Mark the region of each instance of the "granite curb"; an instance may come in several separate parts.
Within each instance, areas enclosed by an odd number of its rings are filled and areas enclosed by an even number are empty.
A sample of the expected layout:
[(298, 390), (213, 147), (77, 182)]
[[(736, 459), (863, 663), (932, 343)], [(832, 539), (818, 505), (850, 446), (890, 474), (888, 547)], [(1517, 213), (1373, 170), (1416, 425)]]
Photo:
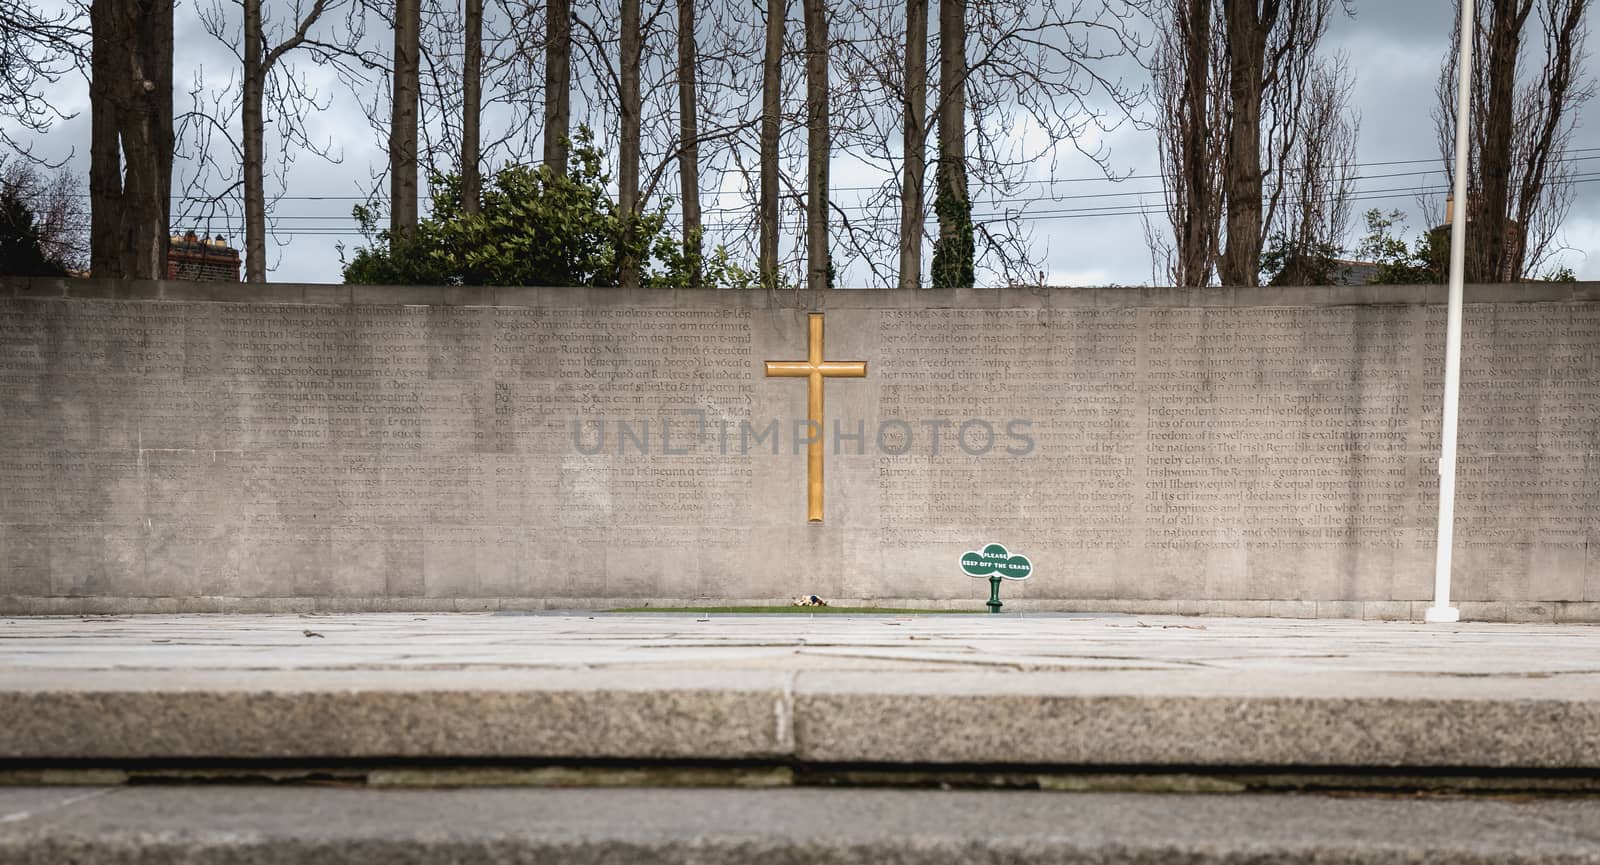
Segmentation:
[(1158, 671), (1083, 673), (777, 672), (597, 670), (504, 672), (195, 672), (125, 677), (78, 674), (67, 684), (50, 684), (48, 675), (7, 674), (0, 683), (0, 759), (28, 763), (164, 760), (528, 760), (735, 761), (805, 765), (1200, 767), (1344, 767), (1386, 769), (1594, 770), (1600, 767), (1600, 700), (1594, 676), (1567, 676), (1561, 682), (1491, 679), (1414, 680), (1401, 677), (1281, 677)]
[[(435, 676), (431, 687), (360, 681), (384, 676), (322, 678), (298, 674), (297, 683), (258, 679), (261, 684), (194, 686), (206, 677), (179, 675), (187, 683), (169, 687), (146, 680), (125, 688), (8, 688), (0, 693), (0, 716), (14, 720), (0, 729), (0, 759), (25, 761), (100, 760), (361, 760), (399, 758), (478, 760), (776, 760), (794, 752), (783, 689), (775, 686), (673, 684), (673, 676), (656, 674), (656, 687), (641, 687), (642, 676), (625, 686), (586, 686), (573, 682), (584, 675), (568, 673), (528, 686), (503, 683), (452, 684), (450, 675)], [(241, 679), (236, 673), (218, 679)]]
[(903, 865), (986, 865), (990, 863), (1190, 863), (1339, 862), (1354, 865), (1492, 863), (1511, 865), (1600, 863), (1600, 804), (1593, 801), (1447, 801), (1289, 797), (836, 790), (525, 790), (379, 791), (218, 787), (107, 791), (0, 791), (0, 862), (93, 865), (152, 862), (352, 865), (435, 862), (530, 863), (695, 863), (701, 865), (760, 863), (899, 863)]

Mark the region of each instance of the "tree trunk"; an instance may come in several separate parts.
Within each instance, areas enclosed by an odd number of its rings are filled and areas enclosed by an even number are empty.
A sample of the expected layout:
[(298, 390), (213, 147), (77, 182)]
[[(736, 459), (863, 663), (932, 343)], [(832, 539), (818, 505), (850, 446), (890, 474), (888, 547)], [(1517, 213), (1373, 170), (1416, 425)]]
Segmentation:
[(1548, 199), (1549, 182), (1553, 178), (1558, 189), (1571, 172), (1561, 165), (1577, 110), (1594, 93), (1583, 79), (1585, 22), (1590, 0), (1553, 0), (1546, 6), (1546, 64), (1540, 77), (1543, 98), (1533, 103), (1540, 108), (1527, 143), (1527, 153), (1516, 168), (1515, 207), (1508, 210), (1516, 221), (1513, 229), (1517, 241), (1509, 254), (1508, 271), (1511, 279), (1529, 278), (1542, 263), (1549, 236), (1544, 228), (1557, 226), (1565, 219), (1566, 209)]
[(1210, 77), (1212, 38), (1212, 0), (1190, 0), (1185, 18), (1179, 22), (1181, 37), (1180, 45), (1185, 59), (1182, 69), (1182, 93), (1178, 120), (1179, 154), (1184, 200), (1180, 205), (1177, 282), (1182, 287), (1202, 287), (1209, 284), (1215, 240), (1214, 208), (1210, 135)]
[(831, 287), (831, 264), (829, 257), (828, 205), (830, 144), (828, 74), (828, 23), (827, 0), (803, 0), (805, 24), (808, 137), (807, 160), (807, 289), (815, 290)]
[(543, 139), (544, 150), (543, 159), (545, 166), (558, 175), (565, 176), (568, 156), (568, 137), (570, 128), (571, 56), (571, 17), (570, 0), (548, 0), (546, 7), (546, 38), (545, 101)]
[(698, 161), (699, 154), (696, 79), (696, 61), (697, 57), (695, 0), (677, 0), (678, 26), (678, 70), (680, 145), (678, 157), (684, 250), (690, 262), (689, 284), (690, 288), (701, 288), (703, 281), (702, 254), (703, 250)]
[(173, 38), (173, 5), (161, 0), (95, 0), (90, 11), (94, 50), (91, 65), (91, 272), (99, 278), (165, 278), (170, 214), (171, 165), (173, 149), (172, 74)]
[(245, 282), (259, 283), (266, 281), (265, 248), (264, 160), (264, 122), (263, 109), (265, 77), (262, 11), (261, 0), (243, 0), (243, 28), (242, 137), (245, 246)]
[(113, 75), (113, 70), (125, 65), (125, 49), (119, 11), (110, 0), (100, 0), (91, 6), (91, 27), (94, 49), (91, 56), (90, 97), (91, 130), (89, 186), (90, 198), (90, 273), (98, 277), (122, 277), (121, 216), (122, 191), (121, 158), (118, 128), (120, 121), (120, 104), (124, 97), (118, 88), (124, 76)]
[(926, 161), (926, 104), (927, 70), (926, 65), (928, 0), (906, 0), (905, 72), (904, 76), (902, 210), (900, 223), (898, 285), (901, 289), (916, 289), (921, 286), (922, 254), (925, 215), (924, 200)]
[(420, 59), (420, 0), (396, 0), (394, 46), (393, 100), (389, 140), (391, 232), (398, 235), (411, 232), (417, 224), (418, 190), (417, 143)]
[(1226, 206), (1226, 245), (1219, 263), (1219, 274), (1224, 286), (1258, 286), (1262, 244), (1261, 108), (1266, 68), (1266, 45), (1278, 12), (1279, 0), (1268, 0), (1257, 9), (1259, 0), (1222, 0), (1226, 18), (1231, 112), (1224, 171)]
[(304, 42), (310, 29), (325, 11), (326, 0), (316, 0), (303, 19), (296, 22), (295, 32), (282, 43), (269, 50), (264, 41), (262, 0), (242, 0), (243, 17), (242, 140), (245, 246), (245, 282), (266, 282), (264, 170), (264, 94), (267, 78), (279, 58)]
[[(1585, 52), (1585, 22), (1592, 8), (1591, 0), (1544, 0), (1535, 6), (1533, 0), (1480, 0), (1477, 6), (1471, 100), (1471, 159), (1468, 176), (1466, 278), (1469, 282), (1497, 282), (1536, 279), (1558, 245), (1556, 241), (1573, 200), (1572, 174), (1583, 169), (1562, 157), (1572, 145), (1578, 110), (1594, 94), (1593, 83), (1582, 75)], [(1454, 37), (1439, 84), (1436, 125), (1444, 163), (1451, 165), (1460, 36)], [(1543, 59), (1543, 67), (1523, 74), (1521, 48), (1528, 41), (1536, 44), (1529, 56)]]
[(763, 64), (762, 118), (760, 136), (759, 267), (762, 284), (769, 289), (779, 285), (778, 261), (779, 203), (779, 151), (782, 72), (781, 66), (787, 5), (785, 0), (767, 0), (766, 39)]
[(639, 171), (641, 140), (640, 56), (641, 52), (641, 0), (622, 0), (620, 27), (620, 137), (618, 183), (619, 187), (618, 208), (622, 223), (622, 250), (619, 256), (618, 284), (624, 288), (637, 288), (640, 282), (640, 258), (633, 248), (635, 241), (635, 226), (639, 208)]
[(471, 216), (479, 212), (481, 189), (480, 143), (483, 0), (465, 0), (465, 33), (463, 87), (463, 109), (461, 159), (461, 191), (463, 212)]
[(940, 0), (940, 92), (938, 126), (939, 147), (936, 206), (939, 223), (939, 235), (935, 249), (932, 280), (935, 288), (970, 287), (974, 281), (973, 242), (970, 203), (966, 169), (965, 130), (967, 61), (966, 56), (966, 0)]
[[(1268, 95), (1277, 119), (1267, 138), (1274, 152), (1267, 160), (1267, 183), (1274, 191), (1263, 219), (1274, 249), (1263, 257), (1280, 265), (1276, 274), (1270, 274), (1270, 285), (1327, 285), (1339, 276), (1338, 256), (1349, 219), (1354, 182), (1359, 124), (1348, 105), (1353, 81), (1340, 57), (1330, 62), (1312, 64), (1293, 80), (1281, 80), (1275, 94)], [(1269, 206), (1274, 197), (1280, 206)]]
[(1508, 221), (1514, 156), (1512, 143), (1517, 83), (1517, 65), (1520, 53), (1522, 32), (1534, 0), (1499, 0), (1493, 3), (1487, 33), (1487, 52), (1483, 59), (1486, 103), (1483, 118), (1479, 120), (1480, 136), (1477, 200), (1468, 199), (1468, 234), (1466, 278), (1470, 282), (1499, 283), (1520, 276), (1511, 272), (1511, 248), (1515, 243)]

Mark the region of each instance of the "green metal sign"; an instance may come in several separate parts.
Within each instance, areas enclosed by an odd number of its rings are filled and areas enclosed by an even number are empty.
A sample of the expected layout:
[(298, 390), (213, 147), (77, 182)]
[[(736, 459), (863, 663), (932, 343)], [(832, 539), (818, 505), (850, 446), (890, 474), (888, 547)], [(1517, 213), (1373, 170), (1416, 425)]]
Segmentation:
[(991, 613), (999, 613), (1002, 604), (998, 597), (1002, 579), (1024, 580), (1030, 577), (1032, 572), (1031, 562), (1023, 555), (1012, 555), (1002, 544), (988, 544), (980, 551), (968, 551), (963, 554), (960, 561), (963, 572), (974, 578), (988, 577), (991, 587), (991, 595), (987, 605)]
[(1031, 574), (1032, 564), (1025, 556), (1008, 554), (1007, 548), (1000, 544), (989, 544), (980, 551), (968, 551), (963, 554), (961, 560), (961, 568), (967, 575), (980, 578), (995, 575), (1008, 579), (1017, 580), (1027, 579)]

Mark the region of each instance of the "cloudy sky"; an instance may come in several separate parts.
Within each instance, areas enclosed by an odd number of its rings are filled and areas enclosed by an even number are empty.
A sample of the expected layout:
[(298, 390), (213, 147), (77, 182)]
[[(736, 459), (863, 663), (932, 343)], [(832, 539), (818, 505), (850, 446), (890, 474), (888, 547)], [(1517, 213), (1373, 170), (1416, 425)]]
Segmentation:
[[(1362, 168), (1365, 174), (1423, 172), (1440, 168), (1433, 121), (1434, 87), (1447, 49), (1455, 4), (1446, 0), (1355, 0), (1356, 15), (1334, 23), (1324, 48), (1345, 53), (1356, 78), (1354, 104), (1361, 116), (1360, 162), (1401, 164)], [(1157, 171), (1153, 134), (1126, 124), (1098, 141), (1109, 149), (1112, 169), (1127, 179), (1115, 184), (1099, 179), (1101, 171), (1088, 160), (1066, 151), (1052, 168), (1038, 167), (1037, 175), (1071, 182), (1032, 185), (1037, 200), (1015, 202), (1040, 215), (1028, 221), (1032, 245), (1053, 285), (1143, 284), (1152, 280), (1141, 217), (1134, 215), (1087, 216), (1062, 211), (1135, 202), (1160, 205), (1159, 180), (1140, 177)], [(351, 248), (362, 242), (349, 218), (350, 207), (374, 187), (373, 175), (385, 161), (380, 141), (366, 122), (355, 99), (329, 69), (308, 64), (299, 69), (327, 97), (329, 106), (309, 119), (310, 138), (330, 143), (341, 160), (335, 165), (307, 155), (295, 163), (275, 212), (276, 245), (268, 249), (272, 280), (333, 283), (340, 280), (339, 242)], [(1574, 186), (1576, 197), (1560, 238), (1567, 247), (1558, 258), (1584, 279), (1600, 280), (1600, 104), (1591, 104), (1580, 120), (1573, 147), (1596, 149), (1574, 155), (1595, 161), (1580, 163), (1577, 173), (1595, 176)], [(200, 69), (211, 88), (224, 84), (235, 62), (230, 53), (201, 30), (190, 3), (178, 8), (177, 60), (178, 109), (186, 108), (183, 92)], [(86, 173), (89, 129), (86, 90), (81, 80), (64, 79), (52, 95), (65, 110), (78, 113), (36, 141), (40, 153), (69, 159), (73, 169)], [(1440, 214), (1419, 214), (1413, 189), (1444, 184), (1443, 173), (1365, 179), (1358, 184), (1357, 214), (1370, 207), (1405, 210), (1412, 229), (1438, 222)], [(879, 178), (846, 158), (835, 163), (833, 184), (840, 188), (872, 185)], [(236, 227), (219, 222), (198, 227), (242, 241)], [(864, 282), (865, 269), (858, 263), (844, 269), (844, 282)], [(1591, 34), (1600, 33), (1600, 3), (1591, 8)], [(733, 248), (735, 259), (754, 260), (753, 250)], [(1103, 193), (1120, 193), (1108, 199), (1080, 198)], [(1120, 195), (1146, 192), (1148, 197)]]

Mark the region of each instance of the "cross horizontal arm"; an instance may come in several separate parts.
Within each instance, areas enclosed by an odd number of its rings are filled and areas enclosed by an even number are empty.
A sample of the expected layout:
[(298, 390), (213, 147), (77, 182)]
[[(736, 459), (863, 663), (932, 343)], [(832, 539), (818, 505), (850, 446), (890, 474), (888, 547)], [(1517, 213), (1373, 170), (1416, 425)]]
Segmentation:
[(830, 361), (818, 364), (818, 370), (821, 375), (829, 377), (866, 377), (866, 362), (846, 362)]
[(814, 371), (810, 363), (803, 361), (765, 361), (766, 375), (770, 377), (807, 377)]

